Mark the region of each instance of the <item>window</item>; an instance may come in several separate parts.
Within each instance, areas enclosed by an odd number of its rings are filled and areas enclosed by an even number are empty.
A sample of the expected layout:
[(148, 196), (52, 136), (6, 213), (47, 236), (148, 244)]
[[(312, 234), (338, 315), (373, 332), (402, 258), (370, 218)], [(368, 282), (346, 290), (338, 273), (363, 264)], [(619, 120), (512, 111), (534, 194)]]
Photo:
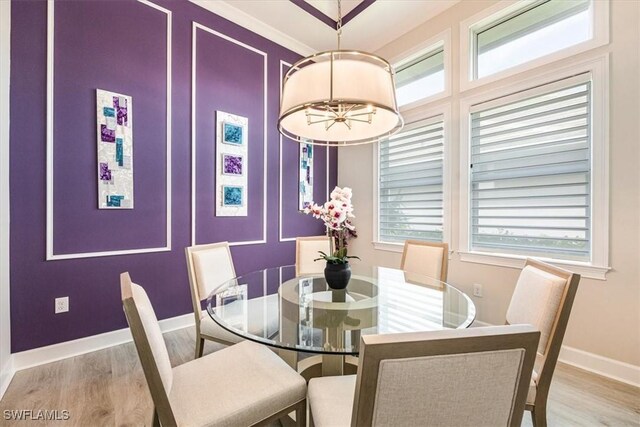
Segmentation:
[(503, 0), (460, 23), (460, 90), (464, 91), (488, 83), (498, 81), (503, 78), (564, 59), (609, 43), (609, 0)]
[(473, 30), (474, 51), (476, 56), (474, 78), (481, 78), (586, 41), (592, 38), (592, 0), (538, 0), (505, 16), (498, 20)]
[(592, 231), (591, 155), (592, 147), (592, 100), (590, 74), (583, 75), (508, 97), (473, 106), (470, 110), (470, 157), (469, 244), (470, 250), (553, 258), (576, 261), (591, 261)]
[(429, 52), (396, 67), (396, 73), (395, 77), (397, 102), (400, 107), (445, 91), (444, 46), (440, 46)]
[(418, 239), (432, 241), (442, 241), (444, 210), (443, 200), (444, 170), (444, 115), (435, 117), (407, 125), (402, 132), (379, 143), (378, 240), (382, 242), (402, 242), (407, 239)]

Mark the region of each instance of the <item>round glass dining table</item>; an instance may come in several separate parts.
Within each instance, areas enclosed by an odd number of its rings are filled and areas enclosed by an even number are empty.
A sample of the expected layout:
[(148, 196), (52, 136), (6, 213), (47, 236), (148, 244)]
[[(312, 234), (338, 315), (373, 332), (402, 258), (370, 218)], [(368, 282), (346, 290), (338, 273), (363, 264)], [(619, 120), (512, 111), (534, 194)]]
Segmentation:
[[(329, 288), (322, 274), (297, 274), (295, 266), (276, 267), (253, 272), (235, 278), (223, 284), (208, 296), (207, 310), (212, 319), (223, 328), (243, 338), (275, 347), (284, 359), (306, 377), (336, 375), (352, 372), (359, 351), (360, 335), (444, 330), (469, 327), (474, 320), (476, 311), (473, 302), (465, 293), (446, 283), (429, 277), (397, 269), (353, 263), (351, 281), (344, 291)], [(319, 357), (306, 358), (298, 363), (298, 353), (311, 353)]]

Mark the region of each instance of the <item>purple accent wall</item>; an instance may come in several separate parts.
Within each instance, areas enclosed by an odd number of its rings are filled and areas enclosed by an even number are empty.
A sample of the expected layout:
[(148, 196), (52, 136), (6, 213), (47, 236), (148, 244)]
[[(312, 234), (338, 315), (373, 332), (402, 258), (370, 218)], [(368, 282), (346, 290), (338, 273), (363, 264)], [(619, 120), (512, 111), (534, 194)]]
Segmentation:
[[(154, 0), (157, 4), (173, 11), (172, 147), (172, 252), (52, 261), (45, 261), (46, 229), (46, 3), (42, 1), (14, 1), (12, 5), (11, 94), (11, 287), (12, 353), (127, 327), (120, 302), (119, 273), (127, 270), (147, 291), (160, 319), (188, 313), (192, 309), (183, 249), (190, 244), (190, 218), (191, 22), (197, 22), (268, 53), (267, 194), (262, 194), (262, 97), (262, 57), (214, 36), (198, 34), (198, 98), (198, 150), (214, 142), (212, 132), (206, 137), (207, 117), (213, 130), (215, 109), (249, 116), (252, 175), (250, 217), (241, 219), (198, 215), (198, 242), (261, 238), (262, 197), (267, 197), (267, 244), (232, 247), (237, 273), (242, 274), (261, 268), (294, 263), (294, 242), (278, 242), (279, 135), (276, 128), (279, 100), (280, 59), (292, 63), (300, 56), (184, 0)], [(69, 1), (56, 3), (55, 48), (55, 246), (56, 253), (124, 249), (164, 245), (165, 207), (164, 167), (166, 76), (165, 15), (132, 0), (120, 1)], [(95, 166), (96, 159), (95, 88), (117, 91), (134, 96), (134, 137), (135, 209), (131, 211), (101, 211), (97, 209)], [(283, 206), (283, 218), (288, 227), (286, 236), (316, 234), (321, 228), (307, 217), (297, 224), (298, 210)], [(297, 200), (297, 191), (288, 189), (292, 182), (297, 186), (297, 157), (291, 168), (288, 156), (283, 169), (286, 199)], [(70, 313), (54, 315), (54, 297), (70, 296)], [(331, 157), (331, 188), (336, 184), (337, 153)], [(200, 170), (213, 162), (211, 156), (203, 161), (197, 152)], [(316, 178), (324, 167), (320, 157), (316, 159)], [(296, 145), (284, 140), (287, 157)], [(198, 188), (198, 197), (210, 197), (209, 190)]]
[[(118, 2), (117, 7), (107, 2), (61, 1), (55, 5), (54, 114), (54, 254), (61, 254), (161, 247), (166, 247), (166, 118), (167, 57), (166, 40), (166, 14), (139, 2)], [(103, 89), (132, 96), (133, 108), (134, 210), (97, 210), (96, 162), (87, 161), (96, 157), (96, 88)]]
[[(264, 194), (264, 109), (266, 105), (264, 83), (265, 63), (262, 55), (199, 28), (196, 33), (197, 42), (196, 67), (196, 160), (197, 164), (196, 187), (197, 198), (196, 213), (196, 244), (214, 241), (249, 241), (262, 240), (263, 232)], [(214, 161), (221, 154), (216, 152), (216, 111), (222, 111), (248, 118), (248, 162), (246, 171), (248, 179), (248, 217), (215, 217), (216, 170)], [(269, 79), (267, 93), (278, 96), (279, 88), (277, 79)], [(273, 141), (268, 141), (268, 148), (278, 150), (271, 145)]]

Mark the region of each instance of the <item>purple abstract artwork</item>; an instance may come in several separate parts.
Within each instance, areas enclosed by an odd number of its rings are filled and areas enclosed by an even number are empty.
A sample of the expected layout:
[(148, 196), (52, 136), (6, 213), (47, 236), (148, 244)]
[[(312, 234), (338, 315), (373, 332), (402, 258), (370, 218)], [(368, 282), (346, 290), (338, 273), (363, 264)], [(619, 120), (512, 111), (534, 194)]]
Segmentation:
[(96, 95), (98, 143), (97, 149), (99, 186), (98, 184), (98, 209), (133, 209), (133, 128), (132, 97), (100, 89), (96, 89)]
[(124, 126), (128, 126), (127, 102), (126, 98), (122, 97), (114, 96), (113, 99), (113, 106), (116, 111), (117, 121), (118, 125)]
[(102, 123), (101, 128), (101, 141), (113, 143), (116, 139), (116, 133), (115, 129), (109, 129), (107, 125)]
[(223, 154), (223, 174), (228, 175), (243, 175), (243, 157), (240, 155), (235, 155)]
[(111, 171), (109, 168), (107, 163), (101, 163), (99, 164), (100, 170), (99, 172), (100, 180), (105, 181), (111, 181), (112, 177)]
[(313, 165), (314, 153), (313, 146), (309, 144), (300, 144), (299, 157), (299, 209), (301, 210), (311, 205), (313, 198)]

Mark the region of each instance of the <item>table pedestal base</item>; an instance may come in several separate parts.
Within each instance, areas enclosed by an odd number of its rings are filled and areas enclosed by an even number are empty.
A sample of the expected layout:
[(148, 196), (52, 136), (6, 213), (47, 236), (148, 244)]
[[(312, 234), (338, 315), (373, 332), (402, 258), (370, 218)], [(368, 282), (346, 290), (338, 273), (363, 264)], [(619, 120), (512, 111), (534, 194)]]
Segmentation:
[(308, 381), (312, 378), (324, 376), (350, 375), (357, 373), (358, 360), (355, 356), (333, 355), (319, 355), (306, 358), (302, 360), (298, 363), (298, 372)]

